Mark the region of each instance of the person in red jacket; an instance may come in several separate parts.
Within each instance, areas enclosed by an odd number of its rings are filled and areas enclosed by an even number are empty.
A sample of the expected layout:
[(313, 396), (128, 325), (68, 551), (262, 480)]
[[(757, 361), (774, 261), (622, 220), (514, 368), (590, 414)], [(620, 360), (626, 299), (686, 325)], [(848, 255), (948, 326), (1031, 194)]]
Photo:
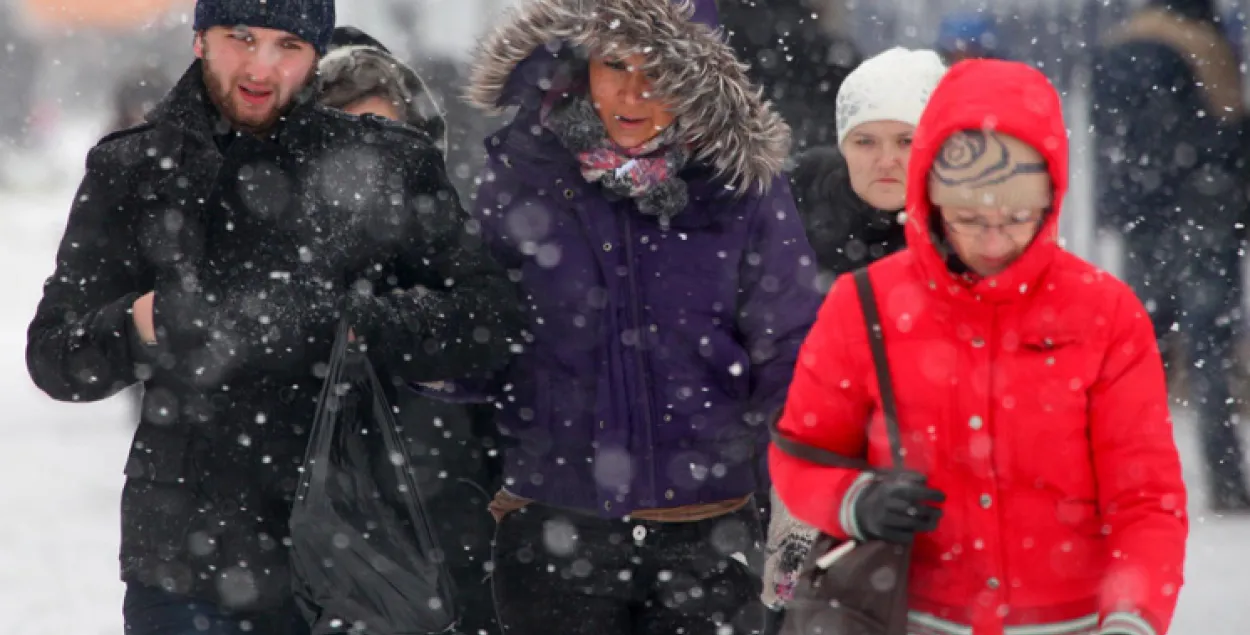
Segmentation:
[(868, 267), (881, 313), (907, 467), (926, 476), (923, 480), (891, 478), (889, 447), (866, 329), (853, 279), (845, 275), (835, 283), (800, 354), (779, 430), (799, 442), (867, 460), (882, 470), (865, 472), (816, 466), (771, 449), (771, 472), (778, 494), (795, 516), (840, 539), (915, 542), (909, 587), (910, 633), (925, 635), (1163, 635), (1168, 629), (1180, 589), (1187, 532), (1186, 494), (1170, 422), (1163, 369), (1148, 313), (1126, 285), (1059, 247), (1057, 227), (1068, 180), (1068, 146), (1059, 95), (1039, 71), (1020, 63), (974, 59), (956, 64), (936, 88), (915, 133), (907, 187), (907, 248)]

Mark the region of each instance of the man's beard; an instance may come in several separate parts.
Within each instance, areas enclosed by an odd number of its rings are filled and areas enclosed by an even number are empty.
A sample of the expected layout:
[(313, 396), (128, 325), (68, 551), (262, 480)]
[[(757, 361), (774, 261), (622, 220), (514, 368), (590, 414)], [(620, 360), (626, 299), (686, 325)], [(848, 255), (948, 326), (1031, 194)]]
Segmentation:
[(305, 79), (294, 93), (285, 94), (279, 86), (273, 86), (274, 105), (260, 117), (243, 112), (237, 102), (238, 81), (215, 71), (206, 50), (203, 62), (203, 78), (210, 99), (219, 112), (236, 130), (255, 135), (261, 135), (271, 130), (279, 120), (292, 109), (301, 95), (311, 84), (316, 72), (315, 64)]

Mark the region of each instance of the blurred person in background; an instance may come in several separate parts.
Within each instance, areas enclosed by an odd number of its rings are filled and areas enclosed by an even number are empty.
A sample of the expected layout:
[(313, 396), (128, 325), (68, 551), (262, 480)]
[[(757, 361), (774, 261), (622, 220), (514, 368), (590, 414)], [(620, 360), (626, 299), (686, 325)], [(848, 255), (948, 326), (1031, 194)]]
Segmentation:
[(329, 48), (330, 51), (349, 46), (358, 46), (373, 47), (389, 54), (391, 50), (370, 34), (354, 26), (343, 25), (336, 27), (332, 35)]
[(1002, 41), (995, 17), (987, 11), (953, 13), (944, 16), (939, 26), (937, 38), (934, 45), (935, 50), (941, 55), (946, 64), (950, 65), (966, 59), (1001, 59), (1005, 57), (1002, 53), (1006, 43)]
[[(337, 38), (331, 40), (331, 48), (318, 64), (317, 98), (325, 106), (356, 115), (374, 115), (406, 124), (424, 132), (441, 152), (446, 152), (446, 124), (444, 114), (429, 93), (423, 80), (414, 70), (395, 57), (390, 51), (368, 35), (355, 29), (348, 31), (341, 27), (335, 30)], [(336, 39), (340, 42), (352, 41), (361, 43), (335, 44)]]
[(317, 62), (330, 43), (335, 16), (333, 0), (199, 0), (195, 6), (192, 45), (196, 59), (143, 124), (105, 137), (90, 151), (56, 259), (28, 334), (26, 364), (36, 386), (56, 400), (93, 403), (141, 381), (145, 384), (143, 416), (132, 442), (121, 499), (121, 576), (126, 584), (123, 611), (127, 635), (234, 634), (307, 635), (308, 626), (294, 599), (287, 548), (288, 524), (322, 380), (340, 322), (346, 322), (387, 386), (486, 374), (507, 362), (509, 341), (520, 329), (517, 291), (474, 234), (444, 171), (442, 156), (427, 134), (377, 117), (356, 118), (321, 106), (313, 100)]
[[(1069, 177), (1068, 132), (1059, 95), (1041, 72), (1024, 63), (970, 59), (952, 67), (937, 86), (917, 127), (907, 178), (907, 248), (867, 267), (880, 315), (878, 325), (868, 326), (855, 279), (844, 275), (835, 283), (802, 350), (779, 428), (784, 437), (869, 464), (867, 469), (820, 466), (771, 449), (772, 476), (781, 500), (795, 516), (839, 540), (877, 540), (911, 547), (907, 586), (908, 632), (932, 635), (1166, 635), (1182, 586), (1188, 524), (1186, 490), (1174, 437), (1163, 370), (1150, 319), (1129, 287), (1061, 248), (1057, 233)], [(894, 395), (878, 382), (870, 342), (876, 332), (883, 339)], [(884, 399), (896, 404), (898, 435), (887, 434)], [(906, 468), (894, 469), (891, 445), (898, 441)]]
[[(445, 557), (456, 588), (458, 631), (470, 635), (499, 633), (488, 578), (494, 522), (487, 509), (493, 492), (500, 486), (492, 406), (480, 404), (459, 404), (436, 400), (401, 387), (395, 406), (421, 487), (423, 504)], [(378, 40), (354, 27), (337, 27), (329, 51), (319, 64), (318, 99), (324, 105), (358, 115), (370, 114), (400, 121), (425, 132), (444, 150), (446, 130), (443, 117), (418, 73), (394, 57)]]
[[(408, 65), (422, 79), (426, 96), (443, 115), (445, 122), (445, 153), (448, 175), (462, 200), (470, 201), (476, 193), (478, 168), (485, 162), (486, 154), (482, 142), (496, 118), (488, 116), (477, 110), (463, 107), (463, 88), (466, 78), (464, 66), (452, 59), (432, 52), (407, 55)], [(393, 52), (371, 35), (355, 27), (345, 26), (336, 29), (331, 48), (351, 45), (370, 46), (385, 51), (401, 62), (405, 56)]]
[[(476, 194), (478, 170), (485, 160), (486, 154), (482, 141), (489, 133), (491, 126), (501, 123), (498, 118), (464, 106), (462, 94), (467, 77), (464, 65), (454, 59), (435, 52), (411, 51), (406, 55), (392, 51), (371, 35), (355, 27), (344, 26), (336, 29), (332, 48), (348, 45), (372, 46), (386, 51), (398, 60), (407, 60), (406, 64), (424, 81), (425, 93), (445, 118), (445, 156), (449, 177), (463, 201), (470, 201)], [(419, 15), (406, 5), (397, 5), (399, 12), (396, 19), (404, 23), (413, 23)]]
[(793, 132), (793, 150), (797, 152), (816, 147), (833, 145), (836, 141), (834, 99), (848, 73), (863, 59), (851, 39), (828, 31), (820, 16), (826, 9), (809, 0), (718, 0), (723, 27), (739, 59), (748, 64), (748, 78), (764, 90), (764, 99), (771, 101)]
[(16, 14), (16, 10), (4, 1), (0, 0), (0, 86), (4, 87), (3, 96), (0, 100), (0, 184), (10, 178), (5, 163), (19, 151), (26, 149), (31, 139), (31, 120), (36, 99), (39, 92), (37, 84), (39, 73), (39, 42), (23, 32), (24, 25)]
[[(1243, 321), (1241, 266), (1247, 220), (1245, 126), (1241, 75), (1234, 49), (1217, 24), (1212, 0), (1155, 0), (1105, 36), (1092, 72), (1092, 116), (1098, 154), (1097, 209), (1099, 225), (1123, 237), (1125, 252), (1124, 275), (1146, 304), (1170, 367), (1183, 361), (1202, 443), (1210, 508), (1217, 512), (1250, 513), (1237, 403), (1231, 393), (1230, 380), (1236, 368), (1235, 343)], [(1170, 332), (1180, 336), (1185, 348), (1176, 351)]]
[[(894, 48), (867, 60), (849, 75), (837, 95), (837, 129), (839, 146), (810, 149), (801, 155), (791, 178), (796, 201), (819, 265), (821, 291), (826, 292), (836, 278), (905, 248), (905, 216), (904, 212), (908, 165), (914, 132), (930, 96), (947, 69), (934, 51)], [(774, 494), (769, 529), (762, 601), (771, 608), (778, 609), (792, 597), (800, 568), (820, 530), (793, 518)]]
[(713, 0), (681, 3), (664, 0), (528, 0), (482, 41), (476, 56), (469, 91), (473, 105), (490, 110), (516, 107), (514, 119), (488, 139), (489, 158), (473, 210), (493, 251), (519, 282), (531, 315), (530, 340), (499, 380), (497, 421), (505, 438), (505, 480), (492, 505), (498, 524), (492, 582), (504, 632), (516, 635), (753, 633), (763, 627), (764, 607), (757, 601), (763, 530), (752, 500), (768, 486), (760, 470), (768, 432), (766, 421), (778, 408), (820, 296), (814, 289), (814, 259), (782, 170), (790, 155), (788, 127), (759, 94), (721, 33)]
[(159, 68), (144, 64), (129, 70), (115, 85), (113, 93), (113, 116), (108, 130), (115, 132), (143, 124), (151, 110), (162, 100), (172, 87), (173, 83)]
[[(403, 0), (383, 0), (385, 19), (393, 25), (389, 30), (402, 44), (390, 46), (392, 54), (415, 70), (424, 81), (428, 92), (447, 118), (447, 168), (449, 177), (463, 201), (471, 201), (477, 192), (479, 171), (486, 159), (486, 151), (482, 140), (507, 120), (497, 114), (466, 107), (463, 94), (468, 75), (467, 60), (448, 51), (446, 47), (432, 44), (419, 34), (426, 28), (425, 21), (436, 19), (436, 15), (442, 12), (441, 5)], [(492, 11), (476, 14), (484, 28), (493, 22)], [(360, 33), (359, 29), (343, 26), (344, 38), (351, 32)], [(458, 13), (469, 5), (453, 5)], [(373, 34), (366, 34), (365, 38), (377, 42)], [(407, 32), (398, 32), (393, 29), (401, 25)], [(363, 39), (354, 43), (370, 43)]]

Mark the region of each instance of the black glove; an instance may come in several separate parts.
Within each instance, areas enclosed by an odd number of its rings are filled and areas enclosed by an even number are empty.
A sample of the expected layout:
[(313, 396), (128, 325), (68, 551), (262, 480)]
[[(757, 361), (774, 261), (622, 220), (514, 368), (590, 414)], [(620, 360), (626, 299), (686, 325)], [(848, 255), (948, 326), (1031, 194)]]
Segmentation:
[(927, 486), (924, 475), (908, 472), (893, 472), (874, 475), (872, 482), (865, 488), (854, 503), (853, 510), (855, 521), (861, 535), (867, 539), (878, 539), (897, 544), (910, 544), (916, 533), (934, 531), (942, 515), (942, 509), (936, 505), (945, 501), (945, 494)]
[(780, 635), (784, 620), (785, 614), (783, 609), (768, 609), (766, 612), (764, 627), (762, 633), (764, 635)]

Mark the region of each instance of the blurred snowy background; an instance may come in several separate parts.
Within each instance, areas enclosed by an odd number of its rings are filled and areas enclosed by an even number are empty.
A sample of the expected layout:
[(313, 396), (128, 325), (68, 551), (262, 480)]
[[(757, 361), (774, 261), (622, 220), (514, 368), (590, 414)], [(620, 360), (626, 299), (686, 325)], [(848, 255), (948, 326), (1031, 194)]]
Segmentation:
[[(32, 386), (24, 367), (25, 329), (41, 293), (87, 150), (111, 126), (115, 85), (138, 67), (175, 78), (191, 60), (190, 0), (0, 0), (0, 269), (5, 300), (0, 305), (0, 412), (8, 414), (0, 423), (0, 610), (9, 629), (29, 635), (120, 635), (122, 586), (117, 580), (118, 496), (134, 416), (125, 397), (94, 405), (58, 405)], [(932, 46), (941, 17), (958, 11), (994, 16), (1002, 54), (1041, 65), (1064, 92), (1073, 142), (1073, 186), (1063, 230), (1070, 250), (1117, 270), (1115, 241), (1095, 236), (1091, 212), (1086, 53), (1104, 29), (1138, 3), (1124, 0), (828, 0), (809, 6), (820, 11), (820, 29), (851, 41), (864, 57), (894, 45)], [(345, 0), (338, 2), (339, 22), (363, 28), (409, 59), (447, 93), (454, 92), (457, 66), (465, 60), (474, 40), (511, 0)], [(1187, 580), (1172, 633), (1176, 635), (1243, 635), (1250, 626), (1250, 518), (1218, 518), (1206, 511), (1201, 487), (1195, 486)], [(1192, 416), (1178, 403), (1175, 429), (1192, 483), (1199, 483), (1201, 468)], [(1229, 35), (1246, 50), (1245, 18), (1250, 0), (1223, 3)], [(471, 183), (476, 166), (466, 162), (448, 166), (460, 182)], [(449, 107), (449, 125), (454, 131), (463, 108)], [(782, 43), (791, 25), (772, 25)]]

